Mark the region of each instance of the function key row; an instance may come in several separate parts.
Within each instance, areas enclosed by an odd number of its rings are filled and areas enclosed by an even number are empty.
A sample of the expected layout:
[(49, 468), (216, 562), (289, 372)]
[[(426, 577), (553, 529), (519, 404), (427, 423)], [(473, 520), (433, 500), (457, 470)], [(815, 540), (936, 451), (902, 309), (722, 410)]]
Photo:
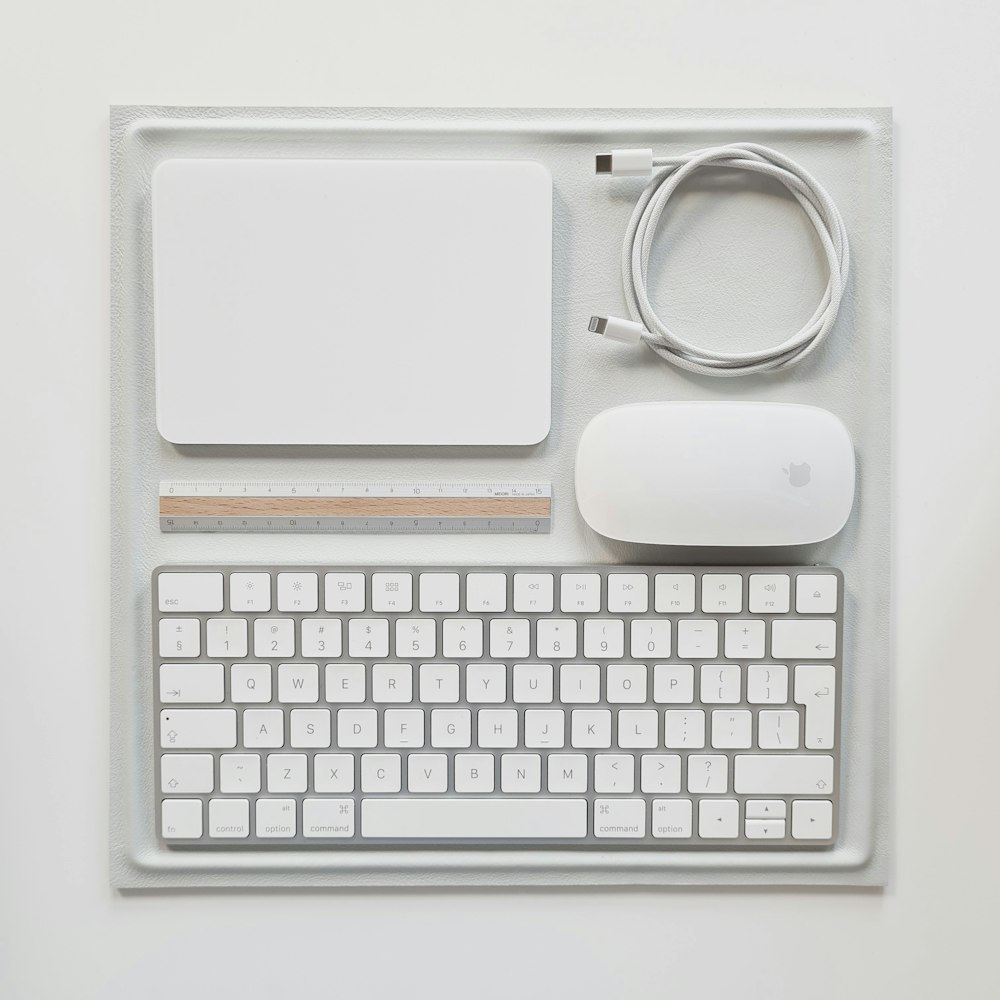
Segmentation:
[[(453, 613), (463, 610), (475, 613), (499, 614), (508, 611), (508, 573), (467, 573), (462, 607), (462, 574), (455, 572), (422, 572), (415, 575), (407, 572), (372, 572), (369, 589), (365, 573), (278, 572), (274, 597), (278, 612), (313, 613), (323, 607), (326, 612), (349, 613), (371, 611), (404, 614), (414, 611), (414, 592), (420, 613)], [(560, 613), (646, 614), (650, 609), (650, 575), (643, 573), (608, 573), (605, 586), (600, 573), (561, 573), (527, 572), (512, 574), (512, 611), (531, 614), (549, 614), (555, 610), (557, 593)], [(707, 573), (701, 576), (700, 612), (714, 614), (742, 613), (745, 605), (751, 614), (786, 614), (791, 611), (792, 579), (787, 573), (749, 574), (745, 593), (741, 574)], [(162, 613), (220, 612), (224, 610), (224, 574), (217, 572), (164, 572), (158, 576), (158, 608)], [(688, 614), (696, 612), (698, 579), (694, 573), (652, 573), (652, 602), (655, 613)], [(272, 580), (268, 572), (234, 572), (229, 575), (229, 611), (263, 613), (272, 610)], [(795, 611), (800, 614), (834, 614), (838, 606), (838, 579), (828, 572), (795, 576)]]

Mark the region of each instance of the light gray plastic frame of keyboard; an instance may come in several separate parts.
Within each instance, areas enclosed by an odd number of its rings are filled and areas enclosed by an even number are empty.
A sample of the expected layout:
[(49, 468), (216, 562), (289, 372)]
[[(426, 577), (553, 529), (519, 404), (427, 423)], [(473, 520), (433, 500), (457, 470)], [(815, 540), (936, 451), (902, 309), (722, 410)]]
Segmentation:
[[(116, 887), (139, 889), (224, 887), (721, 885), (880, 886), (889, 879), (892, 841), (890, 752), (891, 618), (892, 112), (889, 108), (736, 109), (483, 109), (204, 107), (127, 106), (111, 109), (111, 381), (110, 740), (109, 879)], [(161, 564), (408, 564), (622, 564), (835, 565), (846, 578), (840, 767), (843, 776), (837, 845), (827, 850), (726, 851), (461, 849), (352, 851), (170, 850), (158, 839), (153, 809), (149, 575)], [(553, 176), (553, 431), (540, 445), (528, 449), (176, 448), (158, 437), (155, 415), (150, 179), (157, 165), (168, 158), (189, 156), (515, 158), (542, 161)], [(663, 363), (650, 352), (625, 352), (586, 331), (590, 315), (621, 302), (621, 238), (642, 182), (594, 177), (594, 153), (632, 145), (676, 153), (731, 141), (762, 142), (806, 164), (836, 201), (851, 237), (851, 276), (836, 328), (817, 354), (787, 373), (727, 381), (692, 377)], [(855, 507), (846, 528), (828, 541), (792, 549), (675, 549), (614, 542), (587, 529), (574, 503), (574, 456), (579, 436), (594, 414), (630, 400), (728, 398), (817, 404), (842, 418), (854, 439), (858, 473)], [(164, 535), (157, 525), (157, 494), (161, 479), (289, 480), (318, 478), (421, 480), (446, 477), (551, 480), (555, 505), (552, 533), (544, 536), (420, 536)], [(810, 225), (795, 202), (779, 193), (763, 199), (755, 184), (718, 202), (715, 180), (678, 193), (671, 230), (682, 238), (657, 242), (651, 263), (663, 295), (683, 289), (678, 307), (689, 336), (732, 351), (774, 342), (775, 329), (793, 328), (807, 290), (818, 299), (825, 279)], [(705, 255), (698, 252), (706, 225), (736, 250), (764, 247), (772, 265), (732, 296), (720, 296), (718, 280), (705, 281)], [(741, 322), (711, 322), (737, 303)], [(102, 684), (104, 663), (82, 665)]]
[[(781, 566), (764, 568), (701, 566), (615, 566), (583, 565), (547, 566), (421, 566), (403, 565), (378, 567), (374, 572), (409, 573), (413, 576), (415, 594), (419, 575), (424, 572), (456, 572), (461, 576), (461, 594), (465, 593), (465, 576), (469, 573), (504, 573), (507, 577), (507, 612), (491, 615), (462, 611), (451, 613), (427, 613), (417, 610), (416, 600), (412, 611), (402, 614), (371, 610), (371, 575), (374, 569), (370, 566), (314, 565), (276, 566), (244, 565), (188, 565), (157, 567), (151, 582), (153, 620), (176, 618), (198, 618), (202, 623), (201, 632), (205, 632), (204, 624), (208, 619), (222, 616), (252, 618), (295, 619), (297, 636), (300, 620), (325, 617), (344, 618), (380, 618), (390, 620), (389, 635), (393, 635), (396, 618), (415, 618), (433, 619), (438, 623), (447, 618), (467, 617), (510, 619), (528, 619), (532, 624), (532, 637), (536, 620), (556, 618), (572, 619), (580, 623), (589, 618), (601, 617), (625, 620), (625, 636), (629, 635), (629, 623), (634, 619), (656, 619), (672, 621), (671, 637), (677, 636), (676, 622), (683, 619), (713, 620), (719, 623), (719, 635), (723, 635), (725, 620), (735, 618), (751, 618), (769, 623), (776, 619), (824, 618), (837, 620), (837, 656), (815, 661), (832, 664), (837, 671), (835, 729), (838, 734), (832, 751), (822, 751), (834, 757), (835, 782), (832, 796), (816, 795), (818, 799), (832, 798), (834, 806), (833, 825), (834, 837), (827, 841), (795, 841), (791, 835), (791, 804), (793, 799), (803, 799), (809, 796), (768, 794), (744, 795), (732, 791), (732, 780), (729, 792), (702, 796), (682, 791), (676, 794), (643, 794), (638, 791), (631, 795), (610, 795), (611, 799), (642, 798), (649, 804), (655, 799), (694, 799), (693, 837), (682, 839), (661, 839), (648, 834), (643, 838), (596, 838), (592, 831), (593, 800), (610, 796), (592, 791), (571, 795), (548, 795), (544, 793), (516, 796), (497, 793), (478, 797), (506, 799), (517, 797), (530, 799), (547, 798), (584, 798), (588, 800), (588, 834), (585, 838), (562, 839), (557, 838), (508, 840), (460, 839), (445, 841), (413, 840), (382, 838), (372, 839), (360, 837), (360, 803), (363, 798), (421, 798), (406, 792), (394, 793), (364, 793), (357, 789), (347, 797), (354, 798), (359, 807), (356, 812), (356, 835), (352, 838), (320, 840), (303, 837), (299, 823), (296, 836), (279, 840), (252, 837), (248, 839), (186, 841), (182, 839), (163, 841), (171, 849), (196, 846), (211, 850), (227, 848), (265, 850), (296, 848), (323, 849), (334, 852), (369, 849), (387, 845), (424, 849), (450, 846), (467, 848), (482, 845), (510, 847), (529, 847), (534, 850), (550, 850), (559, 848), (616, 850), (645, 848), (665, 852), (681, 850), (730, 848), (751, 851), (765, 851), (786, 848), (821, 850), (830, 846), (836, 839), (839, 794), (842, 780), (839, 774), (839, 752), (840, 695), (843, 675), (843, 618), (841, 613), (845, 585), (841, 571), (828, 567)], [(229, 574), (233, 572), (271, 572), (271, 609), (268, 613), (254, 614), (227, 611), (220, 613), (159, 613), (157, 606), (157, 577), (162, 572), (219, 572), (224, 574), (227, 610)], [(277, 611), (276, 577), (278, 573), (299, 573), (303, 572), (322, 574), (327, 572), (348, 573), (364, 573), (366, 580), (366, 611), (339, 614), (318, 611), (309, 615)], [(729, 613), (703, 613), (697, 608), (691, 613), (658, 613), (652, 610), (653, 578), (657, 573), (676, 573), (693, 574), (696, 578), (695, 594), (700, 605), (702, 574), (739, 574), (743, 580), (742, 611)], [(655, 704), (650, 697), (647, 701), (623, 706), (610, 704), (603, 695), (599, 702), (585, 705), (586, 709), (655, 708), (661, 712), (666, 707), (702, 709), (708, 714), (718, 708), (735, 711), (745, 709), (752, 711), (762, 706), (749, 704), (746, 699), (746, 666), (756, 662), (785, 662), (789, 669), (788, 700), (785, 707), (800, 708), (793, 702), (793, 685), (795, 661), (776, 661), (772, 656), (754, 660), (741, 660), (721, 655), (699, 660), (677, 656), (675, 638), (669, 656), (647, 660), (626, 656), (613, 660), (600, 660), (579, 655), (566, 662), (598, 663), (602, 668), (614, 663), (639, 662), (652, 666), (654, 662), (693, 663), (698, 674), (703, 663), (739, 664), (743, 671), (740, 702), (722, 705), (703, 703), (696, 697), (692, 704), (665, 706)], [(755, 572), (785, 574), (790, 577), (790, 612), (783, 615), (754, 614), (748, 611), (748, 577)], [(795, 613), (796, 575), (813, 573), (831, 574), (838, 578), (838, 601), (836, 614), (808, 615)], [(764, 840), (746, 838), (742, 820), (746, 799), (785, 799), (787, 806), (786, 836), (782, 839)], [(629, 614), (607, 611), (607, 577), (609, 573), (640, 573), (649, 576), (650, 611), (642, 614)], [(602, 611), (589, 613), (569, 613), (560, 611), (558, 579), (561, 573), (588, 573), (601, 575)], [(554, 610), (546, 614), (533, 614), (513, 611), (513, 577), (515, 573), (551, 573), (555, 578)], [(718, 839), (702, 838), (698, 835), (698, 802), (733, 798), (740, 802), (740, 836), (723, 842)], [(162, 660), (156, 647), (157, 631), (154, 627), (151, 666), (154, 678), (154, 747), (152, 756), (154, 789), (159, 789), (159, 758), (162, 752), (160, 736), (160, 710), (180, 707), (174, 704), (161, 702), (155, 676)], [(273, 667), (281, 661), (315, 660), (298, 654), (293, 656), (269, 658), (252, 655), (235, 660), (210, 656), (206, 653), (203, 645), (200, 657), (185, 657), (183, 662), (224, 663), (227, 669), (233, 662), (268, 662)], [(680, 755), (686, 760), (682, 772), (687, 775), (686, 758), (691, 754), (720, 754), (731, 759), (737, 754), (772, 753), (776, 751), (712, 749), (710, 741), (704, 747), (692, 750), (658, 749), (644, 752), (663, 752)], [(301, 800), (318, 795), (314, 792), (272, 795), (263, 789), (252, 798), (293, 798), (297, 800), (297, 812), (301, 816)], [(457, 662), (463, 671), (468, 663), (493, 661), (493, 657), (484, 655), (473, 660), (437, 656), (415, 662)], [(553, 752), (584, 754), (592, 760), (599, 753), (630, 752), (637, 756), (644, 751), (618, 751), (613, 747), (606, 750), (567, 748)], [(387, 656), (372, 660), (350, 656), (346, 654), (338, 658), (339, 662), (363, 662), (368, 668), (371, 664), (394, 661), (397, 657)], [(388, 706), (371, 701), (370, 685), (366, 702), (351, 703), (350, 708), (372, 708), (381, 711), (388, 707), (405, 707), (401, 705)], [(216, 759), (214, 772), (218, 773), (218, 757), (225, 753), (245, 751), (241, 742), (232, 750), (191, 750), (185, 752), (212, 753)], [(345, 751), (354, 755), (383, 752), (398, 753), (398, 748), (385, 747), (380, 741), (377, 746), (363, 751), (353, 750)], [(157, 831), (162, 829), (161, 818), (163, 795), (157, 794), (151, 806), (156, 810)], [(201, 706), (184, 706), (219, 709), (248, 707), (234, 704), (228, 697), (224, 702)], [(457, 702), (448, 704), (448, 708), (469, 708), (474, 712), (479, 706), (470, 704), (464, 697)], [(274, 752), (294, 752), (307, 754), (339, 752), (335, 744), (331, 749), (310, 751), (285, 749)], [(219, 793), (187, 794), (180, 796), (188, 799), (199, 798), (205, 803)], [(422, 797), (447, 798), (473, 798), (450, 790), (439, 795)], [(537, 752), (525, 746), (522, 739), (517, 745), (502, 752)], [(450, 760), (459, 752), (478, 752), (474, 745), (469, 751), (445, 750), (432, 751), (447, 754)], [(505, 704), (490, 705), (491, 708), (520, 708), (509, 698)], [(530, 656), (517, 658), (517, 662), (532, 662), (536, 659), (533, 642)], [(551, 707), (559, 706), (569, 710), (581, 706), (563, 705), (555, 698)], [(270, 703), (272, 707), (295, 707), (291, 705), (280, 706), (275, 693)], [(800, 740), (799, 754), (820, 753), (807, 750)], [(267, 703), (254, 703), (251, 707), (257, 709), (267, 707)], [(646, 822), (649, 827), (651, 811), (648, 807)], [(590, 762), (587, 773), (594, 774), (594, 767)], [(263, 753), (259, 749), (249, 748), (246, 752)], [(449, 762), (449, 775), (454, 772), (454, 765)], [(648, 691), (652, 692), (652, 678), (650, 674)], [(523, 726), (519, 726), (519, 732), (523, 738)], [(432, 752), (428, 746), (420, 752)], [(766, 707), (779, 708), (783, 706), (776, 704)], [(550, 661), (558, 668), (560, 661)], [(229, 795), (222, 798), (235, 798), (240, 796)], [(441, 635), (439, 623), (435, 630)], [(327, 707), (325, 702), (321, 697), (320, 704)], [(488, 627), (483, 631), (488, 636)]]

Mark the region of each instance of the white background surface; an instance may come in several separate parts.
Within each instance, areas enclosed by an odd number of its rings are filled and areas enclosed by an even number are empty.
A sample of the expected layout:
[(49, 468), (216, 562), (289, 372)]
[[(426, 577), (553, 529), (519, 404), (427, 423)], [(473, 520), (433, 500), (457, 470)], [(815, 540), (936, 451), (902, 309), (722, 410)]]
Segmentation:
[[(988, 3), (841, 2), (833, 3), (497, 2), (144, 3), (34, 3), (6, 9), (0, 53), (0, 314), (4, 488), (0, 493), (0, 998), (402, 997), (878, 997), (995, 996), (998, 805), (993, 736), (1000, 691), (996, 652), (1000, 397), (996, 387), (1000, 348), (990, 311), (996, 279), (998, 65), (995, 56), (1000, 9)], [(897, 448), (895, 744), (895, 862), (890, 889), (878, 891), (493, 891), (259, 893), (118, 895), (107, 886), (107, 358), (108, 298), (107, 108), (110, 103), (585, 106), (894, 105), (897, 125)]]

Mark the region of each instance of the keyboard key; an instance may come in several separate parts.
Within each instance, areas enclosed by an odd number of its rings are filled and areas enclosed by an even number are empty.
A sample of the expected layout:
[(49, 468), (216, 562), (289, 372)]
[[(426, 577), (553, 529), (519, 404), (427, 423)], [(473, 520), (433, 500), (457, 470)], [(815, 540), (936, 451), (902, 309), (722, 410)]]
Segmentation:
[(266, 703), (271, 701), (271, 668), (269, 664), (252, 663), (254, 664), (234, 664), (231, 668), (231, 700), (235, 703)]
[[(681, 756), (670, 754), (645, 754), (641, 756), (640, 769), (641, 790), (648, 794), (661, 794), (678, 793), (681, 789)], [(654, 809), (654, 818), (657, 813)]]
[(793, 710), (781, 711), (771, 711), (763, 710), (758, 713), (758, 727), (757, 746), (762, 749), (794, 750), (799, 748), (799, 713)]
[(513, 699), (515, 703), (551, 703), (553, 699), (553, 667), (549, 664), (516, 664), (513, 668)]
[(831, 794), (833, 782), (833, 757), (825, 755), (766, 755), (736, 755), (735, 762), (734, 791), (740, 794), (763, 795)]
[(699, 836), (708, 839), (731, 839), (739, 836), (739, 803), (735, 800), (708, 800), (701, 801), (699, 808)]
[(713, 620), (682, 620), (677, 623), (677, 656), (686, 659), (714, 659), (718, 654), (718, 623)]
[(825, 574), (801, 574), (796, 577), (796, 612), (802, 614), (836, 614), (838, 603), (838, 580), (835, 575)]
[(483, 621), (479, 619), (445, 619), (442, 624), (442, 656), (466, 660), (480, 658), (483, 654)]
[(833, 809), (832, 802), (825, 800), (794, 800), (792, 804), (792, 824), (791, 831), (793, 839), (802, 840), (814, 839), (827, 840), (833, 836)]
[(730, 711), (721, 711), (717, 710), (712, 712), (712, 724), (711, 739), (712, 747), (716, 749), (749, 749), (752, 745), (752, 713), (744, 710)]
[(540, 658), (551, 659), (570, 659), (576, 656), (577, 650), (577, 622), (572, 619), (539, 619), (536, 626), (536, 653)]
[(298, 709), (290, 711), (290, 746), (294, 748), (330, 748), (332, 727), (330, 710), (325, 709)]
[(165, 749), (214, 748), (231, 748), (236, 746), (236, 712), (231, 709), (169, 709), (160, 712), (160, 746)]
[(661, 664), (654, 665), (653, 701), (659, 704), (690, 704), (694, 699), (694, 669), (692, 664)]
[(669, 657), (671, 648), (671, 624), (669, 620), (643, 619), (634, 619), (630, 625), (630, 655), (636, 659), (656, 659)]
[(371, 680), (372, 700), (377, 703), (410, 703), (413, 699), (413, 667), (407, 663), (382, 663), (371, 666)]
[(363, 573), (326, 573), (324, 579), (324, 607), (326, 612), (354, 613), (364, 611), (366, 606), (365, 587), (365, 577)]
[(700, 697), (702, 702), (707, 703), (735, 704), (741, 700), (741, 667), (733, 664), (705, 664), (701, 667), (700, 680)]
[(278, 666), (278, 701), (284, 703), (316, 703), (319, 699), (319, 672), (316, 664), (306, 663), (283, 663)]
[(600, 798), (594, 800), (594, 835), (599, 838), (624, 838), (635, 839), (644, 837), (646, 833), (646, 801), (641, 799), (616, 799)]
[(599, 793), (623, 793), (630, 794), (634, 792), (635, 780), (635, 757), (627, 754), (597, 754), (594, 758), (594, 790)]
[(431, 711), (431, 745), (436, 748), (467, 748), (471, 746), (471, 712), (467, 709), (436, 709)]
[(306, 798), (303, 802), (302, 833), (306, 838), (349, 838), (355, 835), (355, 801), (350, 798), (326, 798), (322, 799)]
[(524, 743), (527, 748), (557, 749), (565, 746), (565, 713), (561, 710), (545, 710), (529, 709), (524, 712)]
[(460, 578), (458, 573), (422, 573), (419, 577), (419, 610), (423, 613), (453, 613), (459, 611), (460, 607), (459, 596)]
[(750, 612), (756, 614), (786, 614), (789, 610), (790, 581), (788, 576), (784, 574), (752, 574), (749, 578), (749, 600), (748, 604)]
[(746, 819), (745, 824), (745, 832), (748, 839), (781, 839), (785, 837), (786, 825), (785, 820), (772, 820)]
[(492, 754), (456, 754), (454, 760), (454, 783), (455, 791), (459, 793), (490, 793), (494, 791), (495, 771), (495, 762)]
[(477, 712), (477, 742), (480, 747), (492, 749), (497, 748), (515, 748), (518, 744), (518, 712), (513, 709), (482, 709)]
[(224, 701), (224, 672), (223, 665), (202, 663), (192, 664), (169, 663), (160, 665), (159, 675), (160, 700), (164, 703), (218, 703)]
[(647, 699), (647, 667), (643, 664), (610, 664), (607, 668), (607, 701), (611, 704), (628, 704), (645, 703)]
[(786, 665), (772, 664), (752, 664), (747, 668), (747, 701), (751, 704), (785, 704), (788, 699), (788, 669)]
[(487, 612), (493, 614), (504, 613), (507, 609), (507, 576), (502, 573), (469, 573), (466, 579), (466, 610), (471, 613)]
[(277, 606), (279, 611), (284, 612), (306, 613), (315, 612), (318, 608), (318, 578), (316, 573), (279, 573), (277, 579)]
[(219, 769), (219, 791), (223, 793), (234, 793), (245, 794), (258, 793), (261, 788), (261, 759), (258, 754), (221, 754)]
[(396, 838), (445, 840), (456, 838), (483, 840), (582, 838), (587, 834), (587, 801), (583, 799), (537, 799), (428, 798), (417, 797), (402, 799), (363, 799), (362, 804), (361, 834), (367, 838), (392, 837)]
[(601, 611), (601, 578), (599, 574), (577, 574), (563, 573), (560, 578), (560, 608), (563, 613), (594, 613)]
[(429, 664), (425, 663), (419, 667), (419, 700), (424, 703), (453, 703), (459, 701), (460, 678), (458, 664)]
[(196, 839), (201, 837), (203, 832), (203, 817), (202, 803), (200, 799), (167, 799), (162, 802), (162, 836), (166, 839)]
[(610, 573), (607, 579), (608, 594), (607, 599), (607, 609), (610, 613), (645, 614), (648, 610), (648, 577), (644, 574), (622, 574)]
[(620, 619), (587, 619), (584, 623), (584, 656), (588, 658), (607, 660), (621, 658), (624, 654), (624, 621)]
[(214, 757), (209, 754), (164, 754), (160, 759), (160, 789), (165, 794), (186, 794), (208, 793), (214, 791)]
[(638, 710), (620, 710), (617, 714), (617, 723), (618, 729), (617, 740), (619, 748), (628, 749), (651, 749), (658, 746), (658, 714), (655, 710), (647, 709)]
[(483, 664), (469, 664), (466, 669), (466, 699), (473, 704), (500, 703), (507, 701), (506, 681), (506, 666), (501, 663), (485, 663)]
[(501, 790), (505, 793), (534, 793), (541, 791), (541, 756), (536, 754), (502, 754), (501, 759)]
[(706, 794), (716, 794), (728, 792), (728, 773), (729, 759), (726, 755), (712, 754), (710, 755), (690, 755), (687, 760), (687, 791), (691, 793)]
[(377, 746), (378, 724), (378, 712), (373, 709), (340, 709), (337, 713), (337, 745), (342, 748), (371, 748)]
[(747, 800), (745, 807), (745, 813), (746, 819), (782, 820), (786, 819), (786, 804), (784, 800)]
[(702, 595), (701, 610), (705, 613), (725, 613), (730, 614), (742, 612), (742, 577), (737, 574), (705, 574), (702, 578)]
[(810, 664), (800, 664), (795, 667), (794, 702), (805, 706), (805, 746), (809, 749), (829, 749), (833, 747), (835, 738), (836, 672), (834, 666)]
[(196, 619), (165, 619), (159, 621), (159, 656), (166, 658), (197, 658), (200, 654), (200, 621)]
[(790, 619), (788, 620), (776, 620), (772, 623), (771, 646), (771, 655), (778, 660), (817, 659), (828, 660), (836, 656), (836, 622), (828, 619)]
[(279, 748), (284, 746), (284, 712), (279, 709), (254, 709), (243, 711), (243, 746), (250, 748)]
[(549, 754), (547, 765), (547, 787), (549, 792), (568, 793), (585, 793), (588, 789), (588, 759), (586, 755), (580, 754)]
[(341, 663), (339, 664), (327, 664), (325, 670), (325, 688), (326, 700), (331, 703), (357, 703), (366, 701), (366, 673), (364, 664), (356, 663)]
[(705, 746), (705, 712), (700, 710), (669, 710), (664, 713), (664, 746), (670, 749), (699, 749)]
[(693, 613), (695, 609), (695, 577), (691, 574), (656, 574), (654, 581), (654, 608), (657, 613)]
[(746, 619), (732, 619), (726, 621), (724, 629), (725, 657), (732, 659), (758, 659), (765, 656), (765, 624), (762, 620)]
[(267, 786), (268, 792), (290, 793), (305, 792), (307, 785), (307, 757), (303, 754), (268, 754), (266, 764)]
[(574, 748), (611, 748), (611, 711), (602, 709), (592, 710), (577, 709), (572, 711), (571, 730), (571, 743)]
[(490, 656), (499, 659), (516, 659), (529, 656), (531, 649), (529, 638), (530, 629), (528, 619), (492, 619), (490, 623)]
[(212, 618), (206, 622), (206, 651), (208, 656), (233, 659), (246, 656), (248, 651), (248, 623), (246, 619), (238, 618)]
[(334, 618), (303, 619), (301, 623), (301, 655), (305, 657), (328, 658), (336, 658), (342, 656), (342, 623), (340, 619)]
[(421, 748), (424, 744), (424, 726), (425, 718), (424, 711), (420, 709), (390, 709), (385, 711), (383, 718), (384, 725), (383, 740), (385, 746), (395, 748)]
[(652, 835), (657, 838), (678, 839), (686, 839), (692, 837), (692, 824), (693, 808), (692, 801), (687, 799), (657, 799), (652, 802)]
[(379, 754), (362, 754), (361, 759), (361, 792), (375, 793), (392, 793), (401, 791), (402, 779), (401, 757), (397, 754)]
[(448, 790), (448, 757), (444, 754), (410, 754), (407, 758), (407, 788), (409, 792), (420, 793), (442, 793)]
[(545, 573), (519, 573), (514, 575), (514, 597), (513, 606), (515, 612), (525, 612), (539, 614), (547, 614), (553, 611), (553, 578), (551, 574)]
[(250, 836), (250, 803), (248, 799), (211, 799), (209, 803), (209, 817), (208, 832), (210, 837), (242, 839)]
[(282, 798), (256, 800), (255, 821), (255, 833), (258, 838), (290, 838), (296, 835), (296, 803), (294, 799)]
[(583, 704), (599, 702), (601, 697), (601, 684), (600, 667), (595, 664), (561, 664), (560, 669), (560, 701), (569, 704)]
[(389, 624), (388, 619), (363, 619), (351, 618), (348, 623), (348, 656), (368, 659), (383, 658), (389, 655)]
[(317, 754), (314, 758), (314, 790), (318, 793), (352, 793), (355, 788), (355, 756), (348, 754)]
[(395, 655), (400, 657), (413, 658), (430, 658), (436, 656), (436, 623), (434, 619), (398, 618), (395, 624)]
[(244, 612), (265, 613), (271, 610), (271, 577), (269, 573), (232, 573), (230, 577), (230, 610), (234, 612)]
[(254, 620), (254, 656), (264, 658), (281, 658), (295, 655), (295, 623), (294, 619), (260, 618)]
[(391, 612), (399, 614), (404, 614), (412, 612), (412, 575), (408, 573), (372, 573), (372, 589), (371, 606), (373, 611), (380, 612)]
[(215, 572), (208, 573), (194, 572), (169, 572), (159, 574), (157, 579), (158, 595), (158, 607), (161, 612), (219, 612), (223, 610), (223, 574)]

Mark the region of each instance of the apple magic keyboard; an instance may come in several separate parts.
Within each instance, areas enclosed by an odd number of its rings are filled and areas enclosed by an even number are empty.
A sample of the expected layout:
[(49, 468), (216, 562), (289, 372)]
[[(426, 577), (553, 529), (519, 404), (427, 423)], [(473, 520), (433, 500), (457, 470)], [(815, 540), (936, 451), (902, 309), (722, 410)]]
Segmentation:
[(379, 845), (495, 845), (543, 847), (701, 849), (829, 848), (837, 839), (843, 578), (836, 569), (811, 567), (569, 566), (468, 567), (160, 566), (152, 578), (156, 820), (161, 841), (169, 846), (355, 849)]

